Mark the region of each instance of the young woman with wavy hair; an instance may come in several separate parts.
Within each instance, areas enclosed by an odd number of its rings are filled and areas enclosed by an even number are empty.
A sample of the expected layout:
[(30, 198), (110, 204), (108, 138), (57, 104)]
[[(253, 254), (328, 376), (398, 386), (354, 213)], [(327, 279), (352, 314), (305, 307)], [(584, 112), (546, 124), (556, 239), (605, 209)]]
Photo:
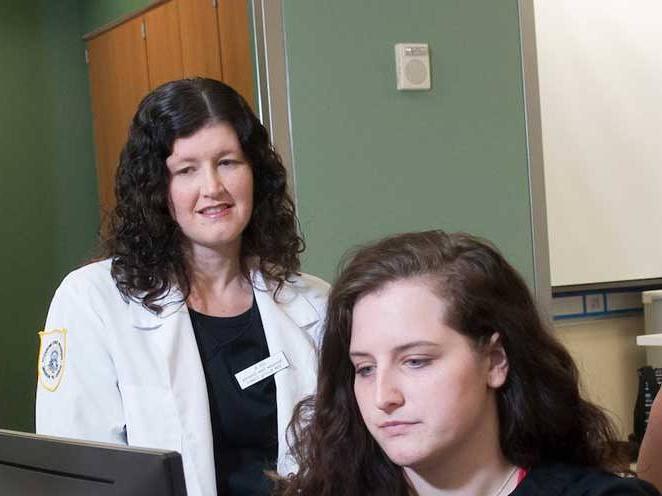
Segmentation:
[(602, 410), (580, 397), (577, 369), (570, 356), (543, 325), (528, 289), (519, 275), (489, 243), (468, 235), (433, 231), (393, 236), (358, 250), (347, 260), (331, 292), (322, 346), (316, 395), (298, 405), (289, 437), (301, 469), (297, 475), (281, 480), (278, 494), (286, 496), (461, 495), (657, 495), (653, 487), (636, 479), (625, 479), (612, 474), (623, 466), (614, 446), (614, 429)]
[(68, 274), (54, 296), (41, 340), (36, 426), (39, 433), (181, 451), (189, 496), (270, 494), (271, 484), (263, 472), (276, 469), (284, 475), (296, 469), (286, 450), (285, 431), (295, 403), (315, 389), (316, 349), (325, 310), (327, 283), (298, 271), (303, 244), (286, 182), (286, 171), (264, 128), (240, 95), (219, 81), (197, 78), (168, 82), (147, 95), (139, 105), (122, 152), (115, 187), (117, 204), (112, 212), (103, 245), (104, 258)]

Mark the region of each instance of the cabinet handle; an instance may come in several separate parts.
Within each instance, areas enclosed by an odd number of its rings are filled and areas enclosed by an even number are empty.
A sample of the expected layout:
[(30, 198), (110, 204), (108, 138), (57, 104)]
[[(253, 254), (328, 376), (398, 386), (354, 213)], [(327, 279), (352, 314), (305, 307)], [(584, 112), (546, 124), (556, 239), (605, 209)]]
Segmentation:
[(144, 18), (141, 23), (141, 35), (143, 39), (146, 39), (146, 26)]

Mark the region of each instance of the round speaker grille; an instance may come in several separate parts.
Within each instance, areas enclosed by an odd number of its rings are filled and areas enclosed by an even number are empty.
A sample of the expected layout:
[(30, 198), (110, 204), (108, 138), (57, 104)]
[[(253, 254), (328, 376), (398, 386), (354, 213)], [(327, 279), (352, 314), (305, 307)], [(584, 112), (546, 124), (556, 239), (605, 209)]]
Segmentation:
[(422, 61), (418, 60), (410, 60), (405, 66), (405, 74), (406, 78), (410, 83), (415, 84), (420, 84), (424, 82), (426, 78), (427, 74), (426, 66)]

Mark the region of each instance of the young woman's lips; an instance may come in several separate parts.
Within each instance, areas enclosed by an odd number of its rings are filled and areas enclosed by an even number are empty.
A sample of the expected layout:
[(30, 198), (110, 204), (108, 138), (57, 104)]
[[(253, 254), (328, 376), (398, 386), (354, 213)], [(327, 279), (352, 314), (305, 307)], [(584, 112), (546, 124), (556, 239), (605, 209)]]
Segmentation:
[(414, 421), (390, 421), (379, 424), (380, 430), (384, 432), (388, 435), (393, 436), (402, 435), (407, 433), (413, 429), (415, 425), (419, 423)]

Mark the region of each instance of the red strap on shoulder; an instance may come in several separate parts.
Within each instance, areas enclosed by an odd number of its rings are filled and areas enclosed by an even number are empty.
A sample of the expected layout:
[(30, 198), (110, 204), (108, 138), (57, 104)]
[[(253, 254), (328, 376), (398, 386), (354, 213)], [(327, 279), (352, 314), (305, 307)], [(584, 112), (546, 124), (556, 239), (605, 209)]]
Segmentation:
[(523, 479), (527, 476), (529, 470), (525, 468), (521, 467), (520, 467), (517, 472), (517, 484), (519, 485)]

